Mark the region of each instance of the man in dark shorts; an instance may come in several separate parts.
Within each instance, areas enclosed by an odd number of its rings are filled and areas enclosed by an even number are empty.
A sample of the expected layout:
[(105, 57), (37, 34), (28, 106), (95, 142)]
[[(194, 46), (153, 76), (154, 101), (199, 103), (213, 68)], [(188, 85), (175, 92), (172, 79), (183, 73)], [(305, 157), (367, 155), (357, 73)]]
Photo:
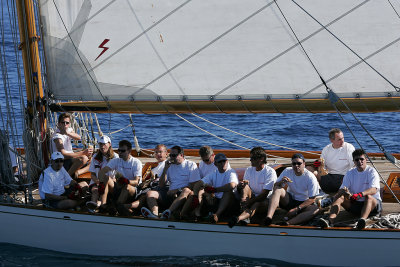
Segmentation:
[[(169, 160), (166, 161), (164, 168), (159, 181), (159, 189), (147, 192), (146, 197), (148, 209), (144, 207), (141, 210), (143, 216), (150, 218), (158, 218), (158, 206), (160, 205), (169, 207), (161, 214), (161, 219), (169, 219), (171, 214), (176, 210), (177, 210), (184, 204), (188, 197), (192, 192), (191, 188), (193, 188), (195, 182), (201, 179), (200, 178), (199, 170), (196, 164), (192, 161), (186, 160), (184, 156), (184, 150), (179, 146), (175, 146), (171, 148)], [(167, 186), (167, 182), (169, 182), (169, 189)]]
[[(342, 206), (348, 211), (360, 217), (356, 225), (357, 229), (363, 229), (366, 225), (366, 220), (369, 216), (379, 214), (382, 210), (382, 201), (380, 195), (380, 182), (379, 175), (373, 167), (367, 165), (367, 158), (363, 149), (356, 149), (352, 154), (353, 160), (356, 167), (348, 171), (344, 177), (343, 182), (338, 193), (334, 196), (334, 201), (331, 208), (328, 220), (321, 218), (319, 222), (320, 226), (324, 228), (333, 225), (333, 223), (340, 211), (340, 206)], [(345, 194), (348, 190), (349, 194)]]
[[(285, 221), (282, 222), (282, 225), (293, 225), (305, 223), (312, 219), (319, 211), (318, 207), (314, 204), (315, 198), (319, 191), (319, 187), (318, 182), (313, 173), (305, 169), (305, 160), (303, 155), (297, 153), (292, 156), (292, 167), (288, 167), (282, 172), (274, 186), (274, 190), (269, 202), (267, 214), (264, 224), (267, 226), (271, 224), (273, 216), (278, 206), (288, 211), (285, 217)], [(286, 183), (288, 185), (287, 192), (284, 188)]]
[(342, 131), (337, 128), (332, 128), (329, 133), (330, 144), (324, 147), (321, 154), (321, 158), (323, 159), (323, 167), (327, 170), (328, 174), (320, 176), (318, 174), (317, 178), (320, 184), (322, 190), (326, 193), (336, 193), (342, 183), (343, 178), (347, 171), (354, 166), (353, 161), (351, 154), (355, 149), (353, 145), (344, 141), (344, 136)]

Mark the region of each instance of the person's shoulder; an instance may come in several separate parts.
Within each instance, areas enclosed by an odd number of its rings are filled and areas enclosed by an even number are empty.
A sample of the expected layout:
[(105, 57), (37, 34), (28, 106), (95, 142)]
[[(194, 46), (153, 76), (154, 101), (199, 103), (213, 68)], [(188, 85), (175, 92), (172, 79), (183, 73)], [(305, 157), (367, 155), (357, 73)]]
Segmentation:
[(193, 161), (185, 159), (183, 163), (182, 164), (192, 167), (194, 167), (194, 165), (197, 169), (197, 164)]
[(350, 151), (354, 151), (355, 149), (355, 147), (351, 144), (347, 142), (344, 142), (344, 146), (346, 149), (346, 150)]
[(331, 149), (332, 148), (332, 144), (330, 144), (332, 143), (328, 144), (322, 149), (322, 153), (327, 151)]
[(53, 140), (58, 139), (62, 139), (66, 136), (58, 132), (56, 132), (52, 135), (52, 138)]
[(267, 172), (276, 172), (275, 169), (274, 169), (266, 164), (265, 163), (264, 170)]

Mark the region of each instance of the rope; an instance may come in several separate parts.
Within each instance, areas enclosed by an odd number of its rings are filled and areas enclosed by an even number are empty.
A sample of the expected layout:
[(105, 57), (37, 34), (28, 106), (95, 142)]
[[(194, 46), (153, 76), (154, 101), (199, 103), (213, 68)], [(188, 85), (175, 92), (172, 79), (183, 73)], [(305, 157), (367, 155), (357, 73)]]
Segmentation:
[(319, 153), (315, 153), (306, 151), (300, 150), (295, 149), (284, 146), (279, 145), (265, 141), (240, 133), (227, 128), (215, 123), (208, 120), (196, 114), (192, 113), (190, 114), (209, 123), (216, 126), (221, 128), (225, 130), (236, 134), (244, 137), (258, 142), (263, 143), (274, 146), (282, 148), (289, 150), (294, 151), (311, 154), (316, 155), (320, 155)]

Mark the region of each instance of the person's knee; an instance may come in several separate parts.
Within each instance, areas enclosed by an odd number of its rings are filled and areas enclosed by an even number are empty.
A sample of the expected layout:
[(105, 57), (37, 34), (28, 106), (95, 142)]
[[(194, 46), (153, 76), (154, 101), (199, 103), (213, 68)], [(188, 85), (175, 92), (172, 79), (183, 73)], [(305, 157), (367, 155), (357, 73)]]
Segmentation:
[(186, 187), (184, 188), (183, 189), (181, 195), (182, 196), (186, 197), (192, 193), (192, 189), (191, 191), (190, 189)]
[(148, 191), (146, 194), (146, 198), (156, 198), (157, 200), (158, 196), (158, 192), (156, 191), (150, 190), (152, 191)]

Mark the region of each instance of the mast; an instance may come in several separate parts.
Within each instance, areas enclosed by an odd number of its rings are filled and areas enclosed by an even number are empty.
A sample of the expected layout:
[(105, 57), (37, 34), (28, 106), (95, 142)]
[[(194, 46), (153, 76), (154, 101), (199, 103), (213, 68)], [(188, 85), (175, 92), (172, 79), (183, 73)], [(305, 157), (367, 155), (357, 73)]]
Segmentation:
[[(26, 126), (35, 133), (35, 136), (40, 136), (40, 140), (44, 140), (45, 138), (47, 126), (45, 108), (43, 100), (44, 95), (42, 83), (41, 69), (38, 44), (40, 38), (37, 34), (35, 21), (34, 4), (32, 0), (17, 0), (16, 3), (20, 38), (21, 42), (19, 48), (22, 52), (26, 90), (27, 95)], [(48, 162), (48, 154), (46, 142), (42, 142), (41, 148), (42, 154), (45, 164)]]

